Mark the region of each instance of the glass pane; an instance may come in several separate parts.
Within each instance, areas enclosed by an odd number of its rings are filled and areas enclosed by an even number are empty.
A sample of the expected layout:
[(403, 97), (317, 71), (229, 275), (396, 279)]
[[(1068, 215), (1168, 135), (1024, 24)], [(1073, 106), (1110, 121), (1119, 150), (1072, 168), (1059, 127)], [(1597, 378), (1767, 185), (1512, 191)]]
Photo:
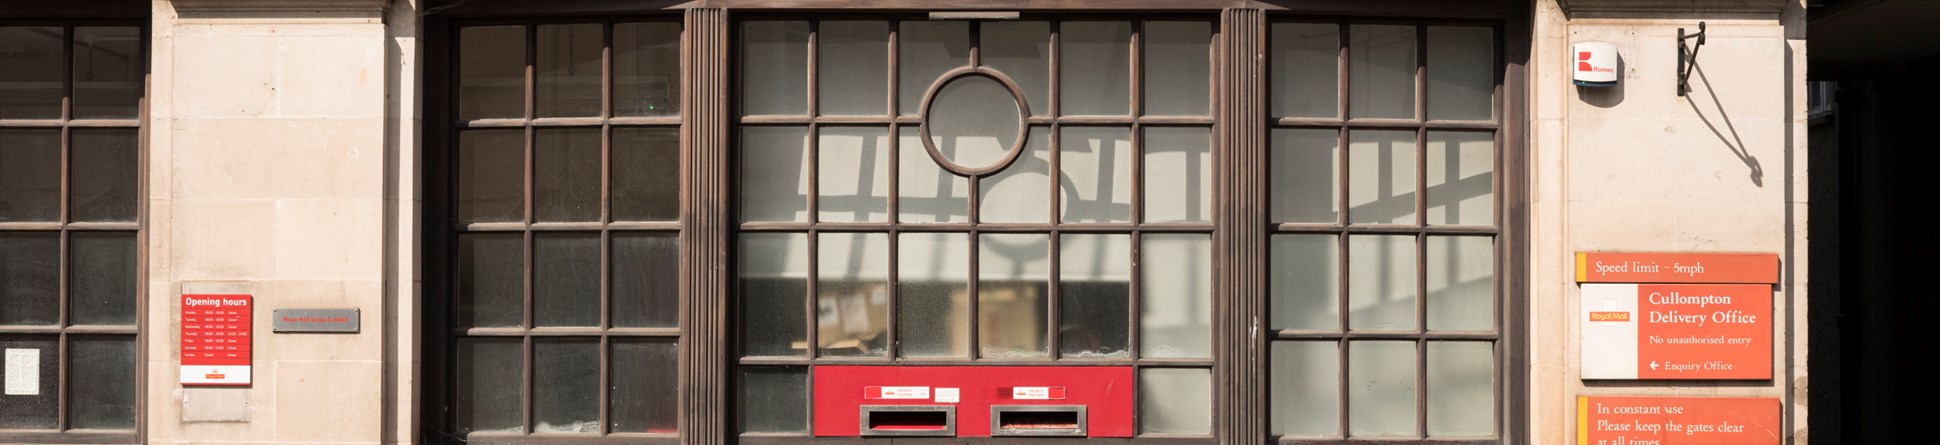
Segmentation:
[(70, 235), (69, 281), (69, 325), (133, 325), (136, 321), (138, 259), (135, 233), (122, 233), (75, 232)]
[(1270, 328), (1275, 329), (1338, 330), (1340, 326), (1340, 283), (1339, 244), (1336, 235), (1271, 235), (1270, 315)]
[(1134, 156), (1128, 128), (1062, 127), (1059, 143), (1061, 211), (1061, 222), (1088, 222), (1093, 223), (1130, 222), (1131, 206), (1131, 165)]
[(905, 126), (899, 129), (897, 180), (899, 221), (907, 223), (946, 222), (968, 222), (969, 198), (969, 180), (942, 169), (933, 159), (922, 144), (917, 128)]
[(602, 167), (600, 130), (596, 128), (572, 128), (568, 129), (543, 129), (535, 131), (534, 166), (535, 210), (538, 221), (596, 221), (600, 220)]
[(479, 432), (517, 432), (523, 430), (521, 425), (523, 373), (521, 342), (517, 339), (461, 339), (457, 341), (456, 366), (457, 372), (455, 386), (457, 390), (455, 408), (458, 433)]
[(1141, 294), (1141, 356), (1149, 358), (1211, 358), (1212, 305), (1211, 238), (1204, 234), (1145, 234), (1142, 239), (1140, 252)]
[(679, 305), (679, 235), (672, 233), (616, 233), (611, 234), (612, 249), (611, 278), (611, 325), (618, 327), (676, 327), (678, 322)]
[(806, 354), (806, 306), (809, 249), (807, 235), (799, 233), (745, 233), (741, 235), (739, 288), (742, 300), (742, 329), (745, 334), (743, 354), (749, 356), (801, 356)]
[(817, 262), (817, 308), (819, 355), (841, 357), (879, 357), (887, 354), (888, 304), (889, 235), (885, 233), (825, 233), (819, 235)]
[(1209, 128), (1145, 127), (1144, 132), (1144, 222), (1211, 222), (1212, 178), (1211, 132)]
[(673, 341), (654, 339), (616, 339), (611, 340), (611, 369), (608, 373), (613, 385), (609, 388), (610, 410), (610, 428), (612, 432), (671, 434), (677, 433), (678, 391), (678, 347)]
[(1356, 341), (1349, 344), (1349, 416), (1351, 436), (1406, 436), (1416, 434), (1416, 344), (1412, 341)]
[(136, 220), (138, 193), (138, 130), (129, 128), (123, 129), (71, 130), (72, 143), (70, 157), (70, 221), (114, 221), (131, 222)]
[(1485, 331), (1493, 329), (1493, 275), (1494, 261), (1492, 237), (1448, 237), (1434, 236), (1427, 238), (1426, 250), (1427, 321), (1429, 330), (1464, 330)]
[(0, 396), (0, 428), (20, 428), (49, 429), (57, 427), (59, 369), (58, 364), (59, 356), (57, 336), (43, 336), (5, 335), (0, 337), (0, 371), (9, 382), (19, 380), (34, 388), (31, 394), (24, 394)]
[(806, 115), (806, 86), (808, 23), (801, 21), (744, 21), (742, 37), (743, 115)]
[(600, 326), (600, 256), (599, 235), (592, 233), (542, 233), (534, 235), (533, 300), (535, 326)]
[(59, 129), (0, 129), (0, 222), (41, 221), (55, 221), (59, 219), (61, 184), (61, 138)]
[(1492, 105), (1494, 81), (1493, 29), (1484, 27), (1429, 26), (1428, 30), (1427, 65), (1427, 111), (1430, 119), (1466, 120), (1487, 120), (1492, 118)]
[(884, 222), (888, 221), (889, 167), (889, 142), (886, 128), (877, 127), (820, 127), (819, 132), (818, 161), (818, 220), (826, 222)]
[(136, 350), (133, 336), (69, 336), (71, 382), (87, 382), (83, 384), (70, 384), (69, 423), (73, 429), (131, 429), (135, 428), (136, 400)]
[(1130, 356), (1129, 347), (1131, 288), (1131, 242), (1129, 234), (1064, 234), (1060, 236), (1059, 327), (1060, 356), (1070, 358), (1125, 358)]
[(1272, 25), (1270, 49), (1271, 58), (1269, 87), (1272, 116), (1297, 117), (1338, 117), (1339, 24), (1276, 23)]
[(897, 334), (901, 357), (943, 357), (966, 358), (969, 351), (968, 279), (969, 275), (970, 243), (968, 234), (904, 232), (899, 235), (897, 295), (898, 303)]
[(807, 131), (802, 127), (742, 127), (742, 148), (741, 171), (743, 184), (741, 212), (743, 221), (782, 221), (807, 222), (807, 202), (810, 184)]
[(1430, 436), (1489, 436), (1494, 434), (1494, 371), (1493, 344), (1485, 342), (1430, 342), (1427, 351), (1428, 428)]
[(1002, 22), (980, 22), (979, 46), (980, 58), (983, 65), (1001, 72), (1010, 77), (1023, 90), (1028, 103), (1035, 110), (1034, 114), (1048, 114), (1049, 58), (1050, 23), (1046, 22), (1025, 21), (1021, 22), (1006, 21)]
[(1210, 434), (1211, 412), (1211, 372), (1204, 369), (1182, 369), (1148, 368), (1139, 372), (1138, 396), (1140, 433), (1201, 435)]
[(672, 127), (617, 127), (612, 129), (611, 168), (612, 181), (611, 192), (612, 220), (617, 221), (677, 221), (680, 213), (679, 129)]
[(978, 328), (981, 357), (995, 358), (1048, 357), (1048, 290), (1050, 237), (1043, 234), (981, 234), (978, 243)]
[(1349, 256), (1348, 279), (1350, 320), (1349, 325), (1352, 330), (1414, 330), (1416, 326), (1416, 248), (1414, 235), (1354, 235), (1348, 237)]
[(1050, 169), (1049, 130), (1043, 127), (1033, 127), (1030, 131), (1029, 140), (1023, 153), (1006, 169), (980, 180), (980, 222), (991, 223), (1047, 223), (1050, 217)]
[(74, 117), (78, 119), (137, 118), (138, 114), (137, 106), (141, 95), (147, 61), (143, 52), (140, 27), (76, 27), (74, 41), (73, 93)]
[(533, 433), (596, 433), (600, 431), (599, 418), (600, 365), (599, 342), (594, 339), (540, 339), (534, 341), (533, 384), (534, 392), (532, 412)]
[(1007, 88), (996, 81), (980, 76), (956, 77), (940, 88), (934, 101), (929, 122), (932, 141), (943, 156), (962, 167), (975, 169), (993, 166), (1003, 158), (1016, 143), (1018, 126), (1022, 124), (1015, 97)]
[(571, 24), (567, 25), (538, 25), (537, 30), (537, 90), (535, 94), (535, 103), (538, 117), (597, 116), (601, 114), (603, 56), (602, 27), (598, 24)]
[(958, 21), (903, 21), (898, 24), (898, 61), (899, 67), (898, 110), (901, 115), (914, 115), (919, 113), (924, 97), (932, 83), (946, 71), (967, 65), (969, 46), (968, 22)]
[(680, 114), (680, 86), (681, 24), (673, 22), (650, 22), (646, 23), (619, 23), (613, 25), (614, 64), (613, 71), (613, 114), (619, 116), (675, 116)]
[(1269, 156), (1271, 222), (1334, 223), (1339, 221), (1340, 160), (1338, 130), (1326, 129), (1273, 129), (1271, 133), (1271, 144)]
[(11, 55), (0, 60), (0, 119), (60, 119), (63, 96), (63, 78), (65, 74), (65, 35), (61, 27), (0, 27), (0, 54)]
[(1415, 131), (1350, 131), (1349, 156), (1349, 222), (1356, 224), (1416, 224), (1415, 203), (1417, 154), (1415, 148)]
[(806, 432), (808, 428), (808, 377), (804, 367), (785, 367), (781, 368), (741, 368), (741, 383), (739, 428), (741, 432)]
[(1339, 343), (1332, 341), (1278, 341), (1271, 344), (1270, 398), (1271, 402), (1270, 434), (1284, 436), (1337, 436), (1339, 431)]
[(1144, 47), (1144, 115), (1186, 115), (1203, 116), (1209, 114), (1210, 68), (1210, 55), (1212, 28), (1211, 22), (1145, 22), (1142, 36)]
[(523, 322), (523, 240), (521, 235), (514, 233), (467, 233), (458, 235), (458, 269), (459, 325), (463, 327), (493, 327), (520, 326)]
[(0, 232), (0, 325), (56, 325), (59, 320), (59, 234), (54, 232)]
[(1488, 226), (1493, 224), (1494, 209), (1492, 196), (1493, 174), (1493, 134), (1484, 132), (1454, 132), (1432, 131), (1427, 133), (1426, 189), (1428, 223), (1434, 225), (1469, 225)]
[(459, 222), (516, 222), (522, 219), (524, 212), (524, 181), (525, 175), (524, 132), (519, 130), (483, 130), (460, 132), (456, 171), (458, 186), (457, 214)]
[(1349, 111), (1352, 118), (1399, 118), (1410, 119), (1415, 117), (1414, 87), (1417, 58), (1415, 51), (1416, 27), (1412, 25), (1351, 25), (1349, 48)]
[(1106, 22), (1070, 21), (1060, 23), (1060, 115), (1129, 115), (1129, 84), (1131, 24), (1127, 22)]
[(526, 41), (524, 26), (461, 27), (460, 40), (458, 102), (460, 119), (504, 118), (525, 117), (524, 93)]
[(824, 21), (819, 23), (817, 38), (819, 62), (818, 66), (818, 112), (823, 115), (886, 115), (886, 102), (888, 85), (887, 50), (888, 26), (886, 22), (874, 21)]

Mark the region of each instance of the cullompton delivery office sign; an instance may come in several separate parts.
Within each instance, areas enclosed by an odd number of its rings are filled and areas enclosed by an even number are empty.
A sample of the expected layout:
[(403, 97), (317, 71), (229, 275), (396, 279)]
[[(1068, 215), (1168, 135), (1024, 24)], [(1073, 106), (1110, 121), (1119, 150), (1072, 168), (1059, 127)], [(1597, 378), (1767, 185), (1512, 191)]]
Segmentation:
[(1580, 253), (1577, 257), (1577, 278), (1582, 283), (1580, 313), (1582, 378), (1593, 380), (1760, 380), (1772, 378), (1773, 358), (1773, 285), (1777, 280), (1777, 256), (1772, 254), (1720, 254)]

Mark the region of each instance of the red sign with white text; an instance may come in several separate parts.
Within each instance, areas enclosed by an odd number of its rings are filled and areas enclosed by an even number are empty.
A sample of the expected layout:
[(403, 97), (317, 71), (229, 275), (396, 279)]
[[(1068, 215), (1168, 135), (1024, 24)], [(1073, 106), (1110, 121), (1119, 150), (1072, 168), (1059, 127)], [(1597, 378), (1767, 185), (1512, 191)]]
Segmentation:
[(180, 383), (185, 386), (247, 386), (251, 384), (252, 296), (221, 294), (183, 294), (181, 305)]
[(1778, 255), (1768, 253), (1637, 253), (1579, 252), (1576, 256), (1576, 282), (1583, 283), (1750, 283), (1777, 284), (1779, 275)]
[(1772, 286), (1760, 284), (1583, 284), (1582, 289), (1582, 379), (1694, 380), (1699, 379), (1760, 380), (1772, 378), (1773, 363)]
[(1579, 396), (1577, 410), (1577, 445), (1700, 445), (1721, 444), (1740, 445), (1779, 444), (1781, 435), (1780, 401), (1776, 398), (1631, 397), (1609, 397)]

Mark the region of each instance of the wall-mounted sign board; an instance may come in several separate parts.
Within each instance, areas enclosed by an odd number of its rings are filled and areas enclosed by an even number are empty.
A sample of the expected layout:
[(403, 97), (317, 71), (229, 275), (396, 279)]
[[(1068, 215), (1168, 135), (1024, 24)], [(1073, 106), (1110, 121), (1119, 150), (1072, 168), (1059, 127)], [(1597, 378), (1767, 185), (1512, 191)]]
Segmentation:
[(1576, 256), (1575, 269), (1576, 281), (1580, 283), (1720, 283), (1777, 284), (1779, 275), (1778, 255), (1766, 253), (1640, 253), (1618, 252), (1579, 252)]
[(1759, 284), (1583, 284), (1581, 296), (1581, 362), (1583, 379), (1653, 380), (1691, 380), (1698, 379), (1761, 380), (1772, 378), (1772, 286)]
[(272, 332), (279, 333), (357, 333), (360, 329), (360, 310), (355, 308), (327, 308), (325, 309), (274, 309), (272, 319)]
[(183, 294), (181, 304), (180, 384), (184, 386), (247, 386), (251, 384), (252, 296), (239, 294)]
[(1780, 415), (1780, 399), (1774, 398), (1633, 397), (1613, 397), (1579, 396), (1577, 407), (1577, 445), (1703, 445), (1718, 444), (1745, 445), (1778, 444), (1783, 426)]

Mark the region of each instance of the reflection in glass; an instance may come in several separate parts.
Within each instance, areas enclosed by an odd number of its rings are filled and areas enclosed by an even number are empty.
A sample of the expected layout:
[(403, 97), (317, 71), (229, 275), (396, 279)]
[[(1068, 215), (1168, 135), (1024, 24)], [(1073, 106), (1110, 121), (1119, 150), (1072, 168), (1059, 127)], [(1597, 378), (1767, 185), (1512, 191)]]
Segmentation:
[[(898, 25), (898, 63), (899, 67), (898, 112), (902, 115), (914, 115), (919, 113), (924, 96), (935, 79), (949, 70), (967, 65), (969, 48), (969, 23), (962, 21), (912, 21), (901, 21)], [(986, 49), (986, 64), (989, 57)]]
[(600, 24), (569, 24), (565, 25), (538, 25), (537, 30), (537, 55), (535, 104), (538, 117), (597, 116), (601, 114), (603, 57), (602, 28)]
[(917, 128), (906, 126), (899, 129), (898, 151), (899, 155), (897, 171), (899, 221), (907, 223), (950, 222), (967, 222), (969, 207), (969, 180), (942, 169), (932, 158), (922, 144)]
[(60, 265), (59, 236), (57, 232), (13, 232), (0, 232), (0, 309), (0, 325), (56, 325), (59, 320), (59, 282)]
[(132, 128), (71, 130), (69, 198), (70, 221), (104, 221), (135, 222), (137, 212), (139, 167), (138, 130)]
[(1048, 292), (1050, 240), (1046, 234), (1012, 234), (986, 233), (978, 236), (978, 332), (981, 357), (997, 358), (1048, 357), (1048, 343)]
[(1130, 356), (1129, 350), (1131, 271), (1131, 242), (1129, 234), (1064, 234), (1059, 237), (1060, 250), (1059, 307), (1059, 356), (1067, 358), (1124, 358)]
[(1205, 127), (1144, 127), (1144, 222), (1163, 223), (1198, 222), (1211, 222), (1212, 173), (1211, 130)]
[(806, 129), (801, 127), (776, 127), (749, 126), (741, 128), (741, 176), (742, 180), (741, 213), (742, 221), (782, 221), (807, 222), (809, 183), (808, 141)]
[(63, 78), (66, 71), (64, 30), (60, 27), (30, 27), (0, 26), (0, 54), (9, 54), (5, 59), (0, 59), (0, 119), (57, 119), (61, 117), (63, 96)]
[(680, 114), (680, 64), (681, 24), (674, 22), (647, 22), (643, 23), (618, 23), (613, 25), (613, 114), (619, 116), (675, 116)]
[(460, 132), (457, 163), (455, 167), (458, 185), (457, 219), (461, 222), (519, 222), (524, 216), (523, 184), (525, 176), (524, 132), (519, 130), (477, 130)]
[(902, 357), (942, 357), (967, 358), (969, 350), (968, 280), (969, 276), (970, 244), (969, 234), (906, 232), (899, 234), (897, 294), (898, 303), (897, 338)]
[(1004, 21), (1000, 22), (980, 22), (979, 46), (980, 58), (983, 65), (1004, 73), (1018, 84), (1036, 114), (1048, 114), (1050, 23), (1038, 21)]
[(738, 290), (741, 296), (741, 319), (743, 336), (743, 356), (802, 356), (806, 354), (807, 341), (805, 300), (808, 290), (808, 241), (806, 233), (745, 233), (740, 235), (740, 265)]
[(1269, 90), (1272, 117), (1336, 117), (1338, 113), (1339, 24), (1287, 23), (1274, 23), (1271, 29)]
[(599, 419), (600, 366), (599, 341), (595, 339), (534, 339), (532, 418), (534, 433), (596, 433), (600, 431)]
[(819, 234), (817, 261), (817, 308), (819, 355), (838, 357), (879, 357), (887, 354), (888, 304), (889, 235), (885, 233), (824, 233)]
[(596, 128), (572, 128), (568, 129), (536, 129), (534, 155), (534, 206), (538, 221), (596, 221), (600, 219), (602, 170), (600, 130)]
[(1339, 221), (1339, 131), (1331, 129), (1272, 129), (1270, 141), (1269, 165), (1271, 221), (1297, 223), (1334, 223)]
[(608, 395), (611, 402), (609, 428), (614, 432), (673, 434), (677, 432), (678, 395), (678, 349), (673, 341), (658, 339), (625, 339), (615, 338), (611, 340), (611, 370), (608, 377), (613, 380)]
[(933, 103), (928, 124), (933, 143), (941, 154), (952, 162), (965, 168), (976, 169), (994, 165), (1002, 159), (1016, 142), (1020, 111), (1013, 95), (1008, 88), (990, 78), (982, 76), (964, 76), (952, 79), (939, 90)]
[(1093, 127), (1063, 127), (1060, 133), (1059, 150), (1061, 208), (1061, 222), (1110, 223), (1130, 222), (1132, 194), (1131, 165), (1134, 157), (1129, 128)]
[(0, 222), (55, 221), (59, 219), (61, 184), (61, 137), (59, 129), (0, 129)]
[(1204, 21), (1182, 22), (1149, 21), (1144, 23), (1141, 37), (1144, 48), (1144, 115), (1186, 115), (1203, 116), (1209, 114), (1210, 60), (1212, 24)]
[(808, 428), (808, 376), (803, 367), (775, 367), (771, 368), (741, 368), (739, 418), (739, 430), (744, 433), (763, 432), (806, 432)]
[(1415, 204), (1417, 155), (1415, 143), (1416, 133), (1411, 131), (1375, 130), (1363, 131), (1358, 130), (1349, 132), (1348, 215), (1350, 224), (1416, 224)]
[(742, 44), (742, 114), (747, 115), (806, 115), (806, 86), (808, 23), (800, 21), (743, 21)]
[(74, 232), (69, 235), (68, 323), (72, 325), (118, 325), (131, 326), (136, 323), (138, 257), (135, 235), (130, 232)]
[(1412, 25), (1358, 25), (1350, 25), (1349, 60), (1349, 111), (1352, 118), (1397, 118), (1410, 119), (1415, 117), (1414, 79), (1417, 64), (1416, 47), (1416, 27)]
[(1044, 127), (1032, 127), (1026, 149), (1011, 165), (1003, 170), (980, 180), (980, 223), (1047, 223), (1050, 217), (1050, 168), (1049, 131)]
[(611, 214), (613, 221), (674, 221), (679, 218), (680, 186), (679, 158), (680, 154), (678, 127), (616, 127), (612, 129), (611, 155)]
[(1270, 434), (1285, 436), (1336, 436), (1339, 431), (1339, 344), (1334, 341), (1276, 341), (1271, 344), (1270, 401), (1271, 399)]
[(130, 119), (138, 117), (138, 104), (141, 97), (147, 61), (142, 49), (142, 32), (138, 27), (75, 27), (74, 31), (73, 114), (75, 119)]
[(822, 127), (818, 130), (819, 180), (817, 208), (819, 222), (886, 222), (888, 218), (889, 143), (886, 129), (881, 127)]
[(1427, 238), (1426, 252), (1427, 320), (1429, 330), (1459, 330), (1486, 331), (1493, 329), (1493, 276), (1494, 260), (1492, 238), (1480, 237), (1431, 236)]
[(1494, 369), (1493, 344), (1486, 342), (1429, 342), (1427, 353), (1427, 408), (1428, 431), (1430, 436), (1488, 436), (1494, 434)]
[(1212, 304), (1211, 237), (1204, 234), (1173, 234), (1151, 233), (1142, 236), (1140, 254), (1140, 304), (1141, 356), (1153, 358), (1211, 358)]
[(523, 374), (521, 340), (514, 338), (466, 338), (457, 340), (455, 367), (457, 371), (454, 386), (456, 390), (454, 408), (457, 433), (462, 434), (474, 432), (520, 432), (523, 428), (521, 423)]
[(821, 21), (817, 33), (817, 56), (821, 59), (817, 65), (818, 110), (821, 115), (885, 115), (887, 89), (887, 52), (888, 24), (880, 21)]
[(1129, 85), (1131, 24), (1127, 22), (1105, 21), (1069, 21), (1060, 23), (1060, 115), (1129, 115), (1130, 89)]
[(1270, 327), (1274, 329), (1338, 330), (1340, 326), (1339, 243), (1336, 235), (1275, 234), (1271, 236), (1270, 281)]
[(1492, 118), (1494, 81), (1493, 29), (1484, 27), (1428, 26), (1426, 105), (1429, 119), (1446, 120), (1487, 120)]
[(519, 326), (523, 324), (523, 243), (521, 235), (514, 233), (466, 233), (458, 235), (458, 267), (459, 327), (496, 327)]
[(638, 233), (612, 232), (611, 237), (611, 322), (614, 327), (677, 327), (679, 311), (679, 239), (675, 233)]
[(1139, 423), (1141, 433), (1156, 434), (1204, 435), (1210, 433), (1211, 416), (1211, 372), (1205, 369), (1185, 369), (1147, 368), (1140, 370), (1138, 379)]
[(600, 326), (600, 255), (599, 236), (594, 233), (541, 233), (534, 235), (534, 261), (532, 283), (534, 320), (535, 326)]
[(1349, 435), (1354, 436), (1406, 436), (1416, 434), (1416, 361), (1415, 341), (1355, 341), (1349, 343)]
[(526, 68), (525, 27), (520, 26), (461, 27), (459, 40), (458, 73), (458, 114), (460, 119), (517, 118), (526, 116), (524, 97)]
[(136, 403), (136, 345), (133, 336), (69, 336), (69, 427), (76, 429), (135, 429)]
[(1415, 237), (1411, 235), (1350, 235), (1348, 239), (1349, 257), (1348, 276), (1349, 302), (1349, 327), (1354, 330), (1414, 330), (1416, 326), (1416, 254)]
[(1486, 132), (1463, 132), (1431, 131), (1427, 133), (1425, 184), (1428, 223), (1432, 225), (1468, 225), (1487, 226), (1493, 224), (1494, 207), (1492, 198), (1493, 174), (1493, 134)]

